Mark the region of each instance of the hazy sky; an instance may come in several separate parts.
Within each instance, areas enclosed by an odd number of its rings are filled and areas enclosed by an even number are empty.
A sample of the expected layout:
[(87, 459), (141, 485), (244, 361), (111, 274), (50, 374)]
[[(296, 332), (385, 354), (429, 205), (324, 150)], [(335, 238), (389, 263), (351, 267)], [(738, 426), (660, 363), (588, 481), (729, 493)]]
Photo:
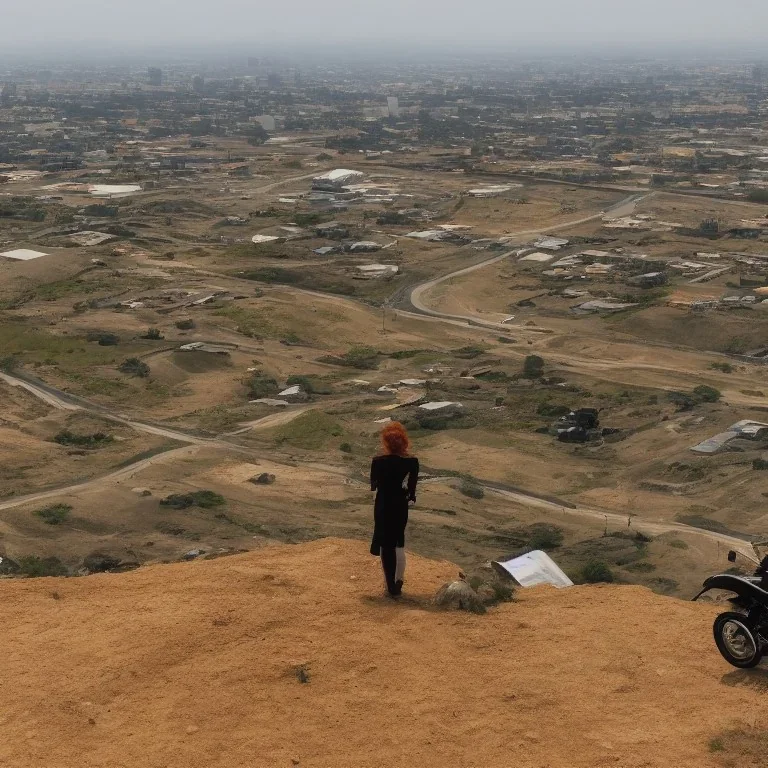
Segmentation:
[(271, 0), (51, 0), (0, 0), (0, 17), (4, 24), (3, 45), (22, 46), (34, 42), (42, 52), (48, 47), (97, 40), (143, 43), (204, 41), (223, 46), (237, 42), (278, 43), (315, 40), (321, 43), (351, 40), (398, 42), (508, 43), (546, 51), (551, 44), (586, 44), (598, 41), (635, 44), (649, 42), (744, 42), (768, 41), (768, 0), (504, 0)]

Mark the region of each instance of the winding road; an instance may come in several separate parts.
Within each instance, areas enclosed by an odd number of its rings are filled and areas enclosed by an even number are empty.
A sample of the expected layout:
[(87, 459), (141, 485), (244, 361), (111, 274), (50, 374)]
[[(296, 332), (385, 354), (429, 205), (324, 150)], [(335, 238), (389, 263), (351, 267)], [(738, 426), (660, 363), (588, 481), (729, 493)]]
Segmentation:
[[(210, 438), (200, 437), (184, 432), (133, 420), (111, 413), (102, 407), (74, 397), (51, 386), (16, 374), (0, 373), (0, 380), (22, 388), (52, 407), (67, 410), (83, 410), (128, 426), (136, 430), (168, 438), (185, 444), (130, 463), (104, 475), (70, 485), (29, 494), (0, 502), (0, 511), (10, 509), (67, 494), (76, 493), (133, 476), (147, 467), (196, 452), (202, 446), (219, 448), (269, 460), (280, 465), (280, 458), (273, 455), (266, 457), (256, 450), (242, 446), (227, 439), (241, 433), (244, 429)], [(622, 527), (627, 519), (625, 515), (539, 496), (499, 483), (480, 483), (481, 487), (488, 493), (519, 504), (559, 514), (612, 522)], [(749, 556), (754, 553), (748, 543), (743, 539), (674, 522), (654, 521), (638, 518), (636, 524), (641, 526), (644, 533), (655, 535), (674, 532), (696, 535), (721, 544)], [(243, 425), (248, 430), (265, 429), (289, 422), (313, 407), (309, 405), (270, 415)], [(443, 483), (455, 486), (457, 479), (453, 476), (435, 476), (425, 479), (424, 483)], [(327, 467), (323, 468), (347, 477), (345, 471)]]
[[(0, 502), (0, 511), (60, 495), (82, 491), (94, 486), (132, 476), (149, 466), (196, 450), (201, 446), (216, 447), (256, 456), (258, 452), (227, 439), (250, 429), (264, 429), (288, 422), (314, 406), (305, 406), (270, 415), (249, 423), (236, 431), (214, 437), (203, 437), (163, 426), (135, 420), (57, 389), (43, 382), (24, 375), (0, 372), (0, 379), (9, 385), (22, 388), (53, 408), (70, 411), (83, 410), (125, 425), (136, 430), (182, 443), (182, 447), (172, 448), (149, 458), (140, 459), (105, 475), (72, 485), (40, 492)], [(406, 313), (440, 322), (485, 327), (497, 330), (517, 327), (493, 323), (472, 315), (456, 315), (429, 308), (424, 302), (424, 295), (439, 284), (497, 263), (514, 254), (514, 249), (411, 288), (404, 301)], [(481, 484), (486, 492), (519, 504), (544, 510), (623, 525), (627, 516), (589, 507), (551, 500), (497, 483)], [(744, 539), (698, 528), (679, 523), (638, 519), (643, 531), (653, 535), (675, 532), (699, 536), (748, 554), (753, 552)], [(577, 219), (511, 234), (513, 239), (557, 231), (598, 219), (607, 214), (619, 217), (631, 214), (639, 203), (651, 194), (635, 194), (604, 211)], [(590, 361), (592, 368), (598, 363), (616, 367), (637, 367), (637, 363), (624, 364), (620, 361)], [(283, 183), (309, 178), (313, 174), (291, 178), (260, 188), (258, 192), (265, 192)], [(456, 484), (456, 478), (436, 476), (425, 482)], [(326, 298), (339, 298), (318, 292), (300, 291)], [(276, 463), (281, 463), (273, 456), (269, 457)]]
[[(408, 308), (415, 312), (440, 319), (465, 322), (470, 324), (497, 329), (502, 328), (501, 324), (490, 322), (476, 316), (444, 313), (429, 307), (425, 304), (423, 298), (426, 293), (442, 283), (492, 265), (501, 261), (516, 253), (515, 248), (500, 255), (426, 282), (412, 288), (407, 299)], [(512, 233), (509, 237), (516, 239), (558, 231), (599, 219), (608, 214), (618, 218), (632, 214), (637, 204), (650, 197), (653, 193), (642, 195), (634, 195), (599, 213), (573, 220), (539, 228)], [(518, 326), (507, 325), (503, 328), (513, 328)]]

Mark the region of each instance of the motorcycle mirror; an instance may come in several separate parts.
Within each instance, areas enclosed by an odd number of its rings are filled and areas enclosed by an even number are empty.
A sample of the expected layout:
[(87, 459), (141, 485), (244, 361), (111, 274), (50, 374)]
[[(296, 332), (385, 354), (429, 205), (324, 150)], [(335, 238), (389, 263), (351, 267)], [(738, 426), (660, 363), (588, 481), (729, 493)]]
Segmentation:
[(731, 549), (728, 553), (727, 558), (729, 562), (734, 563), (736, 560), (736, 556), (737, 558), (736, 552), (732, 550)]

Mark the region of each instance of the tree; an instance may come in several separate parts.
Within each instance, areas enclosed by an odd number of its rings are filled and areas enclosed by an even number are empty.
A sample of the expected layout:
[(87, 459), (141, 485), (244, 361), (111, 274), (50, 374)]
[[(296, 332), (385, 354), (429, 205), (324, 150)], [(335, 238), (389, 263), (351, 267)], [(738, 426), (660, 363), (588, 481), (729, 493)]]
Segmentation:
[(142, 338), (150, 340), (161, 340), (164, 338), (159, 329), (152, 327), (154, 328), (149, 328), (147, 332)]
[(523, 377), (529, 379), (540, 379), (543, 375), (544, 361), (539, 355), (528, 355), (525, 359), (523, 367)]
[(605, 562), (595, 561), (591, 561), (584, 566), (582, 570), (582, 577), (585, 583), (612, 583), (615, 579), (614, 574)]
[(45, 507), (34, 512), (35, 515), (43, 520), (46, 524), (53, 525), (58, 525), (66, 521), (72, 509), (70, 505), (60, 503)]
[(149, 376), (150, 372), (150, 367), (138, 358), (133, 357), (125, 360), (118, 366), (118, 370), (129, 375), (145, 378)]
[(101, 346), (110, 346), (119, 344), (120, 340), (120, 337), (112, 333), (95, 331), (93, 332), (89, 332), (86, 337), (87, 341), (92, 342), (97, 342)]
[(258, 370), (253, 372), (249, 379), (244, 382), (249, 391), (250, 398), (257, 399), (268, 397), (277, 394), (280, 390), (276, 380), (270, 377), (261, 370)]
[(707, 385), (700, 385), (695, 387), (693, 391), (694, 396), (699, 400), (703, 402), (717, 402), (721, 397), (721, 392), (715, 388)]
[(269, 135), (265, 129), (259, 123), (255, 123), (247, 130), (246, 135), (247, 143), (253, 146), (262, 145), (269, 139)]

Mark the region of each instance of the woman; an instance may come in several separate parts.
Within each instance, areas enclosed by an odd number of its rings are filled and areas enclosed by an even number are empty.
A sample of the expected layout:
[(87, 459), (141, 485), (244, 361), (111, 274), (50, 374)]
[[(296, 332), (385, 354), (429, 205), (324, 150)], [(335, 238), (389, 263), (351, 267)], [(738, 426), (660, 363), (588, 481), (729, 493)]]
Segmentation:
[(408, 519), (408, 503), (416, 501), (416, 487), (418, 479), (419, 463), (417, 458), (408, 454), (409, 438), (403, 425), (397, 422), (391, 422), (382, 430), (381, 439), (384, 452), (371, 461), (371, 490), (376, 492), (374, 511), (374, 531), (370, 552), (376, 556), (380, 556), (389, 595), (395, 597), (401, 595), (405, 568), (405, 529)]

